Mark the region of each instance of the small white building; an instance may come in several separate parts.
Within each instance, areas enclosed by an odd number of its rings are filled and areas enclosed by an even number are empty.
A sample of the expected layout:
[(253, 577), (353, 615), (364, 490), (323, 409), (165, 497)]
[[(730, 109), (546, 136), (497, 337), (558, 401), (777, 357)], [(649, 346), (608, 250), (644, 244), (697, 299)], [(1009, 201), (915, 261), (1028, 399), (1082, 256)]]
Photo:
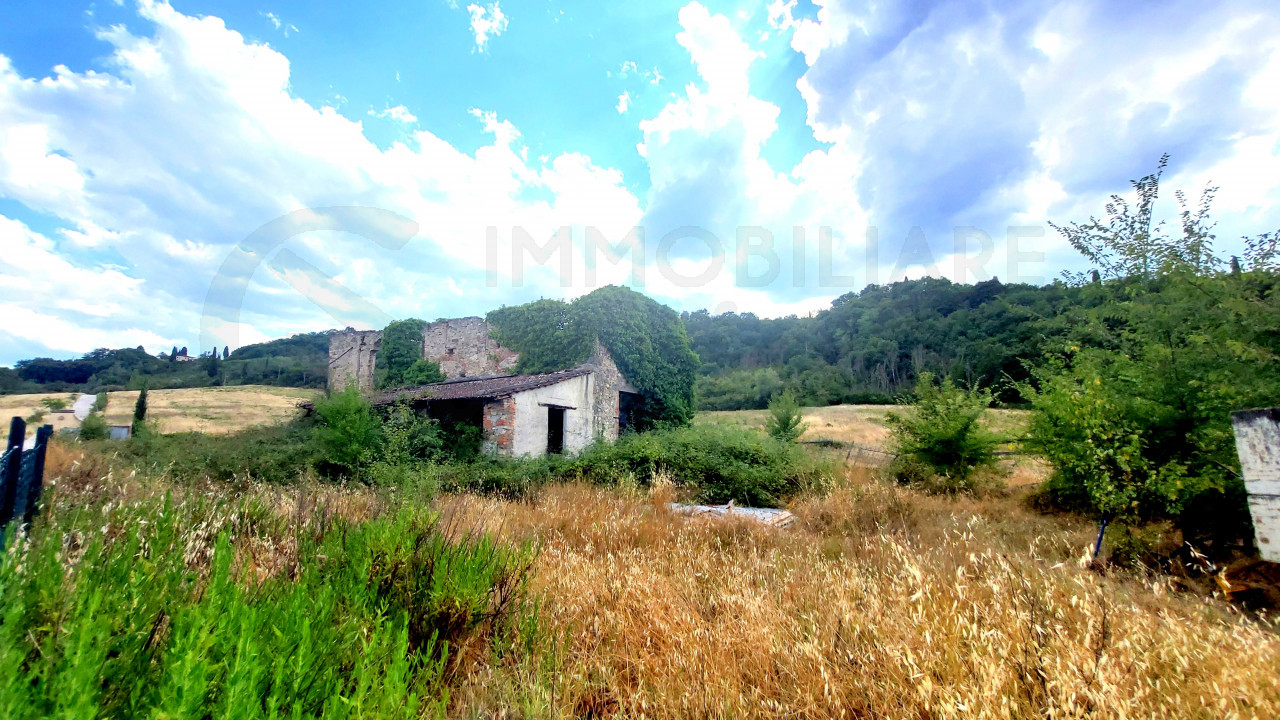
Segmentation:
[(483, 427), (485, 451), (499, 456), (522, 457), (579, 452), (598, 440), (612, 441), (630, 425), (632, 416), (640, 401), (638, 390), (624, 378), (607, 352), (600, 346), (588, 362), (573, 369), (542, 374), (500, 375), (461, 378), (388, 392), (375, 399), (375, 404), (382, 405), (406, 401), (418, 411), (444, 421), (459, 421)]
[(598, 341), (591, 357), (580, 366), (557, 372), (534, 374), (511, 374), (520, 359), (518, 353), (502, 346), (493, 339), (490, 326), (480, 317), (440, 320), (423, 327), (422, 357), (438, 364), (446, 378), (445, 382), (397, 389), (379, 394), (373, 390), (377, 354), (381, 348), (381, 332), (348, 330), (330, 337), (328, 378), (330, 390), (339, 390), (353, 384), (380, 406), (406, 400), (419, 412), (447, 422), (463, 422), (483, 428), (486, 452), (502, 456), (537, 456), (549, 453), (574, 453), (599, 440), (613, 441), (630, 424), (642, 399), (638, 389), (625, 378), (606, 349)]

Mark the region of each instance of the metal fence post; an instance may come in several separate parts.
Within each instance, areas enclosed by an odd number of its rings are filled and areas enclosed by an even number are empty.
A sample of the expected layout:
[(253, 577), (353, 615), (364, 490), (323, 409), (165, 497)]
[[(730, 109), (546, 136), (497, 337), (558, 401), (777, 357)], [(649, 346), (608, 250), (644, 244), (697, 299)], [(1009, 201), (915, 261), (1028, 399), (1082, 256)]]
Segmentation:
[[(10, 431), (7, 450), (5, 454), (6, 462), (4, 467), (0, 469), (3, 473), (0, 477), (0, 532), (6, 532), (5, 529), (13, 517), (16, 494), (21, 471), (22, 447), (25, 437), (26, 423), (21, 417), (14, 417), (11, 422)], [(0, 548), (4, 542), (0, 539)]]
[(23, 528), (29, 526), (35, 514), (42, 491), (44, 470), (48, 444), (52, 435), (53, 427), (47, 424), (40, 427), (36, 433), (36, 441), (32, 450), (33, 456), (30, 476), (24, 478), (25, 482), (19, 493), (19, 501), (15, 509), (15, 515), (21, 512)]

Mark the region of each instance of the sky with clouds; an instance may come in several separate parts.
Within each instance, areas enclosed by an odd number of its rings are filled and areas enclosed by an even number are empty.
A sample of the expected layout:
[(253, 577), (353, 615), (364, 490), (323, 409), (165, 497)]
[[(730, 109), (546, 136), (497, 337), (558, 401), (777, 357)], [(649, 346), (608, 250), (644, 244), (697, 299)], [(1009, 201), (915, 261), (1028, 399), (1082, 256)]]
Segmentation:
[(282, 1), (8, 0), (0, 12), (0, 365), (35, 356), (72, 357), (98, 347), (217, 348), (332, 327), (380, 327), (392, 318), (460, 316), (542, 297), (572, 298), (608, 283), (626, 283), (680, 310), (747, 311), (770, 316), (811, 312), (864, 285), (929, 274), (968, 283), (989, 278), (1044, 283), (1081, 262), (1046, 223), (1086, 219), (1170, 152), (1161, 213), (1176, 212), (1172, 191), (1217, 186), (1218, 248), (1238, 251), (1241, 236), (1280, 229), (1280, 9), (1274, 2), (922, 1), (883, 3), (828, 1), (607, 3), (494, 0), (371, 1), (346, 7)]

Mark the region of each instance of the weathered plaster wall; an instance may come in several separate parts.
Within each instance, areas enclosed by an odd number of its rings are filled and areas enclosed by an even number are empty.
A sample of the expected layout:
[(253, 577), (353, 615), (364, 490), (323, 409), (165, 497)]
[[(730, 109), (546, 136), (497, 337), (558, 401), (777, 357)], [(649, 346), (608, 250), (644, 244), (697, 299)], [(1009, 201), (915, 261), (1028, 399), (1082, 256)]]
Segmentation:
[(513, 373), (519, 357), (518, 353), (500, 346), (490, 338), (490, 326), (480, 317), (467, 317), (440, 321), (427, 325), (423, 332), (423, 357), (438, 363), (445, 376), (451, 379)]
[(328, 367), (328, 387), (334, 391), (341, 391), (354, 381), (363, 393), (373, 390), (374, 372), (376, 356), (379, 349), (382, 335), (380, 331), (352, 331), (333, 334), (330, 339)]
[(576, 453), (590, 445), (594, 437), (592, 407), (594, 399), (593, 386), (593, 373), (576, 377), (554, 385), (518, 393), (510, 398), (514, 403), (514, 442), (512, 451), (515, 456), (540, 456), (546, 453), (548, 424), (548, 405), (565, 407), (564, 449), (565, 453)]
[(618, 436), (619, 392), (638, 393), (637, 389), (625, 379), (610, 355), (598, 341), (595, 350), (588, 363), (593, 369), (591, 375), (593, 379), (591, 420), (594, 436), (610, 441), (616, 440)]

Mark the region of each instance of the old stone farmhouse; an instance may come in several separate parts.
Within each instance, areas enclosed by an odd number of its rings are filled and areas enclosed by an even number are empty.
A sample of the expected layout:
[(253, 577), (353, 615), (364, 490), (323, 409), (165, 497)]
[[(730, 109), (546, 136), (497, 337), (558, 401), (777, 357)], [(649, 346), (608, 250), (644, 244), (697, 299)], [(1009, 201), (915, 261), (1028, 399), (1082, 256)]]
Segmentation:
[(442, 320), (423, 328), (423, 357), (438, 363), (447, 379), (443, 382), (376, 393), (374, 389), (374, 369), (382, 335), (377, 331), (349, 331), (332, 335), (329, 352), (329, 388), (339, 391), (353, 383), (380, 405), (407, 400), (415, 409), (438, 419), (471, 423), (484, 428), (485, 451), (502, 456), (528, 456), (577, 452), (599, 439), (613, 441), (628, 426), (632, 413), (641, 400), (638, 391), (622, 374), (608, 352), (599, 342), (588, 361), (577, 367), (557, 372), (519, 375), (513, 373), (520, 355), (492, 340), (488, 324), (479, 317)]

